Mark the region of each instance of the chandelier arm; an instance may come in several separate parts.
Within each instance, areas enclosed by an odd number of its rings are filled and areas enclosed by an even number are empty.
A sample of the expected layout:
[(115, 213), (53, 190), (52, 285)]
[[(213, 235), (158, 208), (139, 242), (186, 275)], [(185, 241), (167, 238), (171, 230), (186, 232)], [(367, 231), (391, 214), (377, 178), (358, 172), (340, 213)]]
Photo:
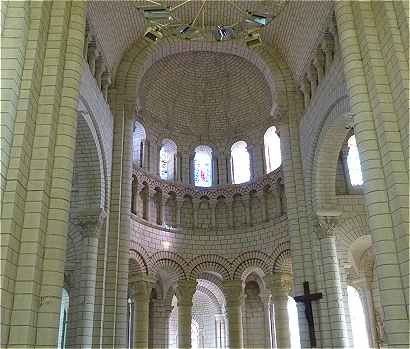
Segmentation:
[(241, 8), (233, 2), (235, 1), (233, 0), (229, 0), (230, 5), (232, 6), (240, 12), (247, 17), (249, 16), (249, 13)]
[(192, 2), (192, 0), (187, 0), (183, 2), (184, 3), (179, 4), (174, 7), (169, 9), (170, 13), (171, 12), (177, 9), (178, 8), (183, 6), (190, 2)]
[(192, 22), (191, 25), (194, 26), (203, 9), (207, 1), (208, 0), (204, 0), (198, 13)]
[(153, 0), (144, 0), (150, 3), (152, 3), (159, 6), (162, 6), (162, 4)]

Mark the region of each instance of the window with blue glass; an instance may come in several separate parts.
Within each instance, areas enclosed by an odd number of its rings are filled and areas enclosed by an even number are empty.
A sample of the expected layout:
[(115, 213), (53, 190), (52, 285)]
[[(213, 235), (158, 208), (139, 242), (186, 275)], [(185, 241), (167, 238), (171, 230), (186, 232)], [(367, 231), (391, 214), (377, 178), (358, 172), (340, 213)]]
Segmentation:
[(208, 146), (204, 145), (200, 145), (195, 149), (194, 162), (194, 180), (195, 186), (204, 187), (208, 187), (212, 186), (212, 149)]

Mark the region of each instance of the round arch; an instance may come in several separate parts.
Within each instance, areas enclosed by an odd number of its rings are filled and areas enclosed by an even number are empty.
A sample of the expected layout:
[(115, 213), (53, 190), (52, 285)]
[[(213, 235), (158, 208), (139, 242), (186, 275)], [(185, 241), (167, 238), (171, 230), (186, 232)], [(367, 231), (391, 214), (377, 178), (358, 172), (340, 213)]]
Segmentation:
[(125, 104), (133, 107), (127, 110), (138, 112), (140, 107), (138, 96), (138, 91), (144, 75), (149, 68), (161, 59), (167, 56), (179, 53), (197, 51), (208, 51), (220, 53), (234, 54), (247, 60), (258, 68), (264, 76), (272, 94), (273, 107), (271, 113), (274, 118), (279, 110), (282, 118), (286, 117), (288, 104), (288, 91), (295, 93), (295, 86), (291, 78), (289, 68), (284, 64), (282, 59), (276, 51), (266, 45), (254, 49), (250, 49), (242, 42), (238, 40), (233, 40), (222, 45), (211, 42), (187, 41), (169, 37), (154, 45), (148, 43), (144, 40), (139, 40), (125, 53), (121, 62), (118, 68), (115, 80), (115, 86), (118, 92), (118, 96)]
[(336, 208), (336, 188), (335, 184), (337, 169), (337, 162), (340, 151), (345, 140), (350, 131), (350, 127), (347, 126), (347, 120), (349, 117), (349, 109), (348, 100), (344, 98), (337, 102), (330, 111), (323, 125), (317, 142), (313, 161), (312, 186), (312, 195), (313, 207), (316, 213), (321, 209), (331, 209)]

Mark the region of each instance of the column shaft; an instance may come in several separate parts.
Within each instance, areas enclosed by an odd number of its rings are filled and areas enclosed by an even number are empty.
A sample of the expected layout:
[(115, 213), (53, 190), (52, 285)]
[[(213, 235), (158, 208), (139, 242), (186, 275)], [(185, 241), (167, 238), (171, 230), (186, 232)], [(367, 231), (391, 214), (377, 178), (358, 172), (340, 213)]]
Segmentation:
[(191, 348), (191, 334), (192, 312), (192, 298), (194, 293), (196, 289), (196, 281), (188, 280), (180, 280), (177, 285), (176, 293), (178, 300), (178, 349), (184, 349)]
[(243, 333), (242, 322), (241, 305), (242, 285), (240, 280), (235, 280), (231, 281), (225, 281), (223, 285), (224, 292), (226, 301), (226, 312), (228, 324), (228, 347), (231, 349), (239, 349), (243, 348)]
[(326, 292), (330, 322), (332, 341), (334, 347), (348, 347), (348, 336), (345, 312), (339, 265), (338, 261), (334, 236), (324, 238), (320, 239), (320, 244), (322, 255), (323, 270)]
[(276, 335), (277, 348), (290, 348), (290, 337), (289, 320), (287, 307), (288, 297), (287, 295), (276, 295), (278, 296), (273, 296), (274, 310), (275, 319)]

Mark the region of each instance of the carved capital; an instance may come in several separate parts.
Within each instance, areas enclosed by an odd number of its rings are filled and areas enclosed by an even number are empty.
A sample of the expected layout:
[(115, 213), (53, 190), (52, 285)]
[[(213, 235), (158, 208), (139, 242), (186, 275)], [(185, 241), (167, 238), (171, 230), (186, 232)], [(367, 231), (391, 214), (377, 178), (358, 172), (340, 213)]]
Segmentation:
[(139, 273), (130, 273), (128, 282), (130, 287), (134, 292), (134, 298), (136, 302), (148, 302), (150, 298), (151, 292), (154, 285), (154, 280), (146, 274), (138, 272)]
[(324, 68), (325, 62), (323, 54), (323, 51), (320, 49), (316, 49), (314, 53), (314, 57), (312, 63), (316, 69), (317, 70), (318, 78), (319, 83), (324, 77)]
[(319, 225), (318, 235), (319, 239), (329, 238), (334, 236), (334, 231), (336, 226), (337, 226), (341, 212), (336, 210), (322, 210), (317, 212), (317, 214)]
[(354, 127), (354, 114), (352, 113), (347, 113), (344, 115), (345, 123), (345, 128), (348, 129), (353, 129)]
[(197, 282), (194, 280), (181, 280), (177, 282), (176, 293), (178, 301), (178, 306), (192, 306), (192, 299), (194, 294), (196, 290)]
[(242, 284), (241, 280), (228, 280), (223, 282), (223, 290), (225, 297), (227, 306), (238, 305), (238, 307), (241, 303), (242, 297)]
[(83, 237), (94, 237), (98, 238), (105, 224), (107, 216), (105, 210), (101, 208), (95, 209), (83, 209), (77, 212), (72, 220), (72, 223), (80, 227)]
[(276, 272), (265, 276), (264, 281), (265, 279), (266, 287), (272, 292), (272, 297), (283, 296), (288, 296), (292, 288), (293, 281), (291, 273), (280, 272)]

